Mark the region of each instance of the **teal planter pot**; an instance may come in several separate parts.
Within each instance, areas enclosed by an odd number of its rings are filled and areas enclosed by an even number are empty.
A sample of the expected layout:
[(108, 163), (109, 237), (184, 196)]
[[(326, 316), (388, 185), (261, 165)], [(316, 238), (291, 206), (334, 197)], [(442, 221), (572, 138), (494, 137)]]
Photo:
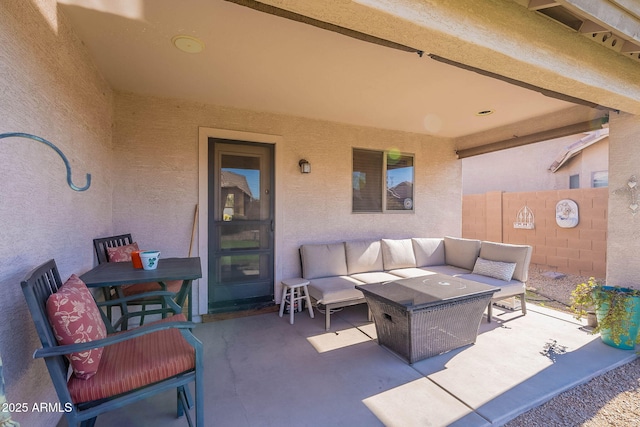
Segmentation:
[[(600, 330), (602, 341), (606, 344), (620, 349), (631, 350), (635, 348), (636, 339), (640, 328), (640, 296), (628, 296), (625, 305), (626, 310), (630, 315), (629, 320), (622, 323), (623, 330), (627, 331), (626, 335), (621, 335), (619, 345), (615, 342), (610, 329), (604, 328)], [(609, 310), (609, 303), (604, 301), (595, 312), (599, 323)], [(612, 287), (604, 286), (603, 291), (613, 289)]]

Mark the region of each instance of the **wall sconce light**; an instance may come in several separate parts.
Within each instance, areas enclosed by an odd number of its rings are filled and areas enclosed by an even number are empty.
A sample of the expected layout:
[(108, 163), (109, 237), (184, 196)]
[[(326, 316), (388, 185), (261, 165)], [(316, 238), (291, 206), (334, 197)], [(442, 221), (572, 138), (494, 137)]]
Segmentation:
[(305, 159), (301, 159), (299, 162), (300, 169), (301, 173), (306, 174), (310, 173), (311, 171), (311, 167), (310, 163), (306, 160)]

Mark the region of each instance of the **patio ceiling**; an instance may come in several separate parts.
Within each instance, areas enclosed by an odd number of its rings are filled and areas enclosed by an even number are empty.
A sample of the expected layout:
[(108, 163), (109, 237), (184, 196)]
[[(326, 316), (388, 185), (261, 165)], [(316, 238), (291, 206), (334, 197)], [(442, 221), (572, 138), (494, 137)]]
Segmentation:
[[(182, 99), (217, 105), (269, 112), (453, 138), (465, 137), (575, 108), (575, 104), (444, 62), (432, 58), (367, 42), (222, 0), (139, 0), (117, 1), (87, 0), (59, 0), (59, 8), (70, 21), (100, 70), (115, 91)], [(172, 38), (180, 34), (196, 37), (204, 42), (204, 50), (197, 54), (183, 53), (172, 44)], [(487, 115), (477, 115), (483, 111), (493, 111)]]

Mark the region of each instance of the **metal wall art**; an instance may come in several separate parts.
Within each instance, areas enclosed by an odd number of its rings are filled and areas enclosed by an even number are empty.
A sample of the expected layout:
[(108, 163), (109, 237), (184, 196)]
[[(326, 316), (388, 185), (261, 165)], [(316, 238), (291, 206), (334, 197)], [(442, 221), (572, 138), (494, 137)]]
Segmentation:
[(0, 139), (12, 137), (17, 137), (31, 139), (42, 143), (48, 146), (54, 150), (62, 159), (65, 165), (67, 173), (67, 182), (70, 188), (75, 191), (85, 191), (90, 187), (91, 183), (91, 175), (87, 173), (86, 176), (86, 185), (83, 187), (79, 187), (73, 184), (71, 176), (71, 170), (70, 165), (66, 157), (62, 151), (56, 146), (52, 143), (45, 139), (35, 135), (24, 133), (13, 132), (9, 133), (4, 133), (0, 134)]
[(517, 215), (516, 220), (513, 226), (517, 229), (535, 229), (534, 215), (532, 211), (525, 205), (524, 207), (520, 209)]
[(556, 205), (556, 222), (559, 227), (564, 228), (572, 228), (577, 226), (579, 222), (579, 218), (578, 207), (575, 201), (569, 199), (565, 199), (559, 201)]
[(632, 175), (628, 181), (626, 186), (613, 191), (613, 194), (620, 194), (624, 192), (628, 192), (629, 196), (629, 208), (633, 216), (637, 213), (640, 208), (637, 197), (638, 183), (635, 175)]

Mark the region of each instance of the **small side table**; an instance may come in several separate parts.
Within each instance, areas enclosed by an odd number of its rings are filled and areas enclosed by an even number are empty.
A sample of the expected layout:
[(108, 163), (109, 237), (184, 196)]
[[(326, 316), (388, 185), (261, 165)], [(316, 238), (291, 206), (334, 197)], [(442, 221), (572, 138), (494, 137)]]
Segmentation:
[(296, 307), (296, 302), (302, 303), (302, 299), (306, 301), (310, 317), (314, 318), (313, 310), (307, 286), (310, 281), (300, 278), (295, 278), (281, 281), (283, 288), (282, 298), (280, 306), (279, 315), (282, 318), (286, 303), (289, 307), (290, 324), (294, 324), (294, 314)]

